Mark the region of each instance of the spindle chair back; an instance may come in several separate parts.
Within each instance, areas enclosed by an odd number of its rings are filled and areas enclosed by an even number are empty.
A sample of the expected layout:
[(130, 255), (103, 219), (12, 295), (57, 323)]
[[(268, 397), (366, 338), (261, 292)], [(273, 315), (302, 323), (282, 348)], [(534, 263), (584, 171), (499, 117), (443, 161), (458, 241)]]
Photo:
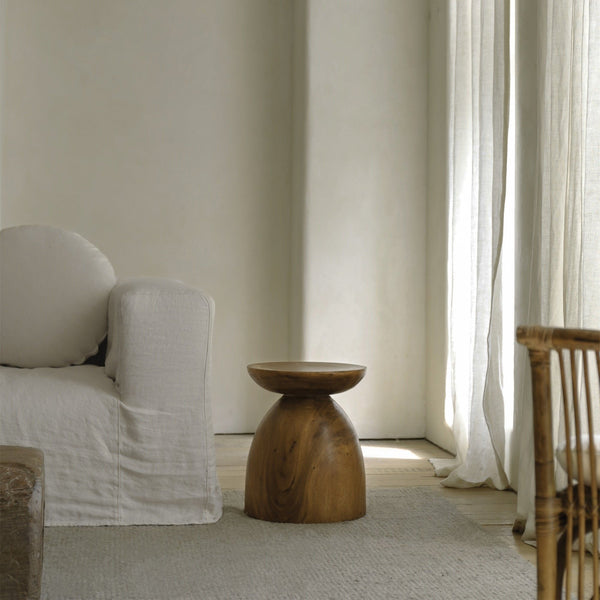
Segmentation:
[(516, 340), (528, 348), (532, 378), (536, 499), (535, 508), (537, 551), (538, 599), (551, 600), (578, 598), (600, 599), (598, 536), (599, 519), (600, 447), (600, 345), (600, 331), (541, 327), (518, 327)]

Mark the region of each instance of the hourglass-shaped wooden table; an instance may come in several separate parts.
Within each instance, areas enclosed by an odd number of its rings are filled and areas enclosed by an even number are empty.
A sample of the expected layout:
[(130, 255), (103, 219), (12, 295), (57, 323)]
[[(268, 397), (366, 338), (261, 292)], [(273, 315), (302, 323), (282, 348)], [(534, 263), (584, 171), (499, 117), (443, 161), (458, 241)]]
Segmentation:
[(283, 395), (266, 414), (256, 432), (248, 455), (245, 489), (245, 511), (249, 516), (268, 521), (302, 523), (336, 522), (359, 518), (366, 513), (366, 489), (363, 457), (356, 433), (349, 419), (330, 395), (345, 391), (355, 386), (364, 376), (366, 368), (358, 365), (333, 363), (295, 362), (248, 364), (248, 371), (253, 380), (266, 389)]

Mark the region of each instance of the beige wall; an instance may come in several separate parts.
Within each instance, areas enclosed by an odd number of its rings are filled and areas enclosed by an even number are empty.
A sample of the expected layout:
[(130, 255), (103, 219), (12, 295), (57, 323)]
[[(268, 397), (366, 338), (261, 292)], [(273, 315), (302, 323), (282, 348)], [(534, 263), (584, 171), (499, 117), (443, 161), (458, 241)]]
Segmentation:
[(426, 394), (427, 400), (426, 423), (426, 437), (443, 448), (454, 451), (455, 445), (451, 428), (446, 422), (445, 413), (446, 406), (445, 371), (447, 356), (446, 320), (447, 276), (447, 151), (448, 147), (447, 126), (446, 81), (447, 0), (431, 0), (429, 32), (429, 51), (428, 166), (427, 225), (427, 311)]
[(78, 231), (106, 252), (120, 276), (155, 275), (179, 278), (212, 293), (217, 304), (213, 398), (216, 431), (252, 431), (274, 397), (259, 389), (246, 375), (245, 364), (252, 361), (298, 358), (360, 362), (368, 366), (368, 376), (359, 386), (339, 399), (363, 437), (420, 437), (426, 432), (426, 227), (428, 3), (422, 0), (141, 0), (50, 0), (6, 0), (5, 79), (2, 146), (2, 226), (31, 222), (52, 224)]
[(286, 357), (288, 344), (288, 297), (291, 113), (291, 2), (279, 0), (226, 1), (200, 0), (53, 0), (49, 1), (7, 0), (2, 195), (2, 226), (31, 222), (52, 224), (80, 232), (107, 253), (120, 276), (157, 275), (179, 278), (214, 295), (217, 307), (213, 385), (215, 427), (219, 431), (250, 431), (264, 412), (270, 401), (248, 377), (244, 366), (251, 361)]
[(425, 434), (425, 330), (427, 90), (427, 3), (420, 0), (380, 0), (369, 2), (358, 0), (307, 1), (307, 29), (304, 179), (302, 183), (303, 235), (301, 250), (302, 305), (300, 346), (302, 358), (313, 360), (340, 360), (368, 365), (367, 378), (356, 388), (339, 399), (355, 424), (360, 437), (419, 437)]

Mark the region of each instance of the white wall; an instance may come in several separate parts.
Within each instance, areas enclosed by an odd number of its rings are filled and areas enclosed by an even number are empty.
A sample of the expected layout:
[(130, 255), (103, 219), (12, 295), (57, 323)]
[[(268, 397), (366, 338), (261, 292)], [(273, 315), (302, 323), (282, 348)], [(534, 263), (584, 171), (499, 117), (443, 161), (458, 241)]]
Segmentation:
[(217, 432), (252, 431), (274, 397), (254, 385), (245, 372), (247, 362), (292, 358), (349, 361), (368, 365), (368, 375), (356, 389), (338, 398), (362, 437), (419, 437), (425, 433), (426, 199), (428, 2), (419, 0), (65, 0), (6, 0), (6, 16), (2, 202), (2, 227), (29, 222), (53, 224), (80, 232), (107, 253), (120, 276), (149, 275), (176, 277), (211, 292), (216, 302), (213, 404)]
[(303, 237), (300, 249), (301, 305), (299, 348), (304, 359), (354, 362), (368, 366), (366, 380), (339, 399), (362, 437), (419, 437), (425, 434), (425, 361), (427, 80), (428, 3), (421, 0), (373, 0), (308, 0), (307, 7), (305, 86), (304, 180), (296, 188), (296, 202), (302, 202)]
[(426, 438), (449, 451), (455, 451), (455, 444), (451, 428), (446, 421), (446, 397), (445, 380), (447, 352), (446, 320), (447, 300), (447, 176), (448, 170), (447, 157), (448, 151), (446, 88), (447, 27), (448, 5), (447, 0), (430, 0), (429, 51), (428, 69), (429, 73), (428, 146), (427, 239), (427, 308), (426, 395), (427, 399)]
[(270, 401), (249, 378), (244, 367), (252, 361), (286, 357), (288, 348), (288, 295), (291, 115), (291, 2), (279, 0), (226, 1), (204, 0), (56, 0), (42, 2), (7, 0), (2, 195), (2, 226), (31, 222), (52, 224), (80, 232), (107, 253), (120, 276), (151, 275), (174, 277), (211, 292), (216, 302), (213, 403), (216, 431), (252, 431)]

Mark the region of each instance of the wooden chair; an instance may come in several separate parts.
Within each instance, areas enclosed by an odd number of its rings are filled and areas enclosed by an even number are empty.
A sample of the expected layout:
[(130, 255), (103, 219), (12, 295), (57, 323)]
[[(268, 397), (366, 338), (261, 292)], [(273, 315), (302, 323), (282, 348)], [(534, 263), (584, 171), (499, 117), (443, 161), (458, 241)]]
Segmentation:
[[(594, 436), (595, 431), (600, 432), (600, 331), (537, 327), (518, 327), (517, 340), (529, 349), (532, 377), (536, 497), (535, 502), (537, 550), (538, 599), (583, 598), (600, 598), (598, 538), (599, 515), (598, 504), (598, 484), (600, 480), (600, 436)], [(588, 536), (587, 553), (585, 539)], [(553, 413), (560, 416), (553, 419)]]

